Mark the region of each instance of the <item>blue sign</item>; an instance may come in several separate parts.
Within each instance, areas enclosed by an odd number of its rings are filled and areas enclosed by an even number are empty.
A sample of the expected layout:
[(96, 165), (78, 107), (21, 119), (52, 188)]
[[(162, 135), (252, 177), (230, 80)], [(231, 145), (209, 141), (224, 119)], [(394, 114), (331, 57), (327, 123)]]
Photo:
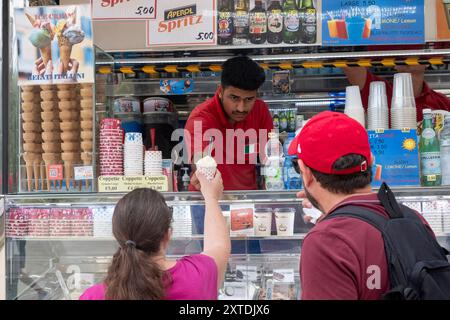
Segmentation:
[(192, 92), (194, 88), (195, 82), (193, 79), (175, 80), (170, 80), (166, 79), (168, 80), (160, 80), (160, 89), (163, 93), (168, 94), (183, 94), (190, 93)]
[(419, 165), (419, 160), (418, 143), (416, 130), (403, 131), (401, 130), (385, 130), (382, 132), (372, 131), (368, 131), (371, 150), (374, 157), (374, 162), (372, 166), (373, 173), (372, 186), (379, 187), (383, 181), (392, 186), (420, 186)]
[(424, 11), (424, 0), (370, 0), (366, 1), (356, 0), (348, 1), (344, 0), (336, 1), (331, 1), (327, 0), (322, 2), (323, 9), (322, 22), (322, 44), (328, 46), (361, 45), (407, 44), (422, 44), (425, 42)]

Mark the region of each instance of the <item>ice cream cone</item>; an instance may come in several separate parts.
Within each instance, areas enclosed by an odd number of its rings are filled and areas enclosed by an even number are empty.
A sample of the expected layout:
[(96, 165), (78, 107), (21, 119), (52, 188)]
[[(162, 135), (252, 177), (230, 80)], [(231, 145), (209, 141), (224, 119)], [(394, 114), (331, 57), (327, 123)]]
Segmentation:
[(35, 190), (39, 190), (39, 185), (40, 171), (40, 167), (42, 159), (40, 156), (36, 157), (33, 163), (33, 168), (35, 183)]
[(66, 182), (66, 189), (68, 190), (70, 189), (70, 185), (72, 176), (73, 166), (73, 162), (69, 161), (65, 161), (64, 164), (64, 174)]
[(33, 163), (36, 157), (36, 156), (34, 153), (26, 152), (23, 154), (23, 158), (26, 164), (27, 187), (28, 192), (31, 192), (32, 190), (33, 169)]
[(47, 46), (39, 49), (41, 54), (42, 59), (44, 64), (47, 65), (48, 61), (52, 59), (52, 57), (51, 46)]
[(63, 73), (65, 73), (68, 71), (69, 67), (70, 58), (72, 49), (72, 45), (67, 38), (61, 35), (58, 35), (58, 44), (60, 51), (60, 56), (61, 62), (63, 65)]
[(30, 22), (33, 27), (34, 27), (35, 22), (36, 22), (35, 18), (30, 15), (31, 14), (25, 13), (26, 16)]

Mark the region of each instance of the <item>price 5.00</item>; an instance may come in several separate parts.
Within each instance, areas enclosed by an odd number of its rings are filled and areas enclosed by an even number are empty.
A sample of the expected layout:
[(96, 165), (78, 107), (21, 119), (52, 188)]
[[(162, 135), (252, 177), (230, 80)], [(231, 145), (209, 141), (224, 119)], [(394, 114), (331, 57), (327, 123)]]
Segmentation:
[(199, 32), (196, 38), (194, 39), (199, 40), (212, 40), (214, 37), (214, 33), (212, 32), (206, 33), (208, 32)]
[(154, 7), (147, 7), (139, 6), (136, 11), (135, 14), (138, 15), (146, 15), (153, 14), (154, 10)]

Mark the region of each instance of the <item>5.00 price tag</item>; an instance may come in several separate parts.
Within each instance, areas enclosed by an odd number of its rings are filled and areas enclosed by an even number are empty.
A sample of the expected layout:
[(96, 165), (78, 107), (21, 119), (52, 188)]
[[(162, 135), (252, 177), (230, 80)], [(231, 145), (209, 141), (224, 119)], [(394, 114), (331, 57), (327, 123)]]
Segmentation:
[(146, 20), (155, 18), (157, 9), (156, 0), (91, 0), (92, 10), (92, 20)]

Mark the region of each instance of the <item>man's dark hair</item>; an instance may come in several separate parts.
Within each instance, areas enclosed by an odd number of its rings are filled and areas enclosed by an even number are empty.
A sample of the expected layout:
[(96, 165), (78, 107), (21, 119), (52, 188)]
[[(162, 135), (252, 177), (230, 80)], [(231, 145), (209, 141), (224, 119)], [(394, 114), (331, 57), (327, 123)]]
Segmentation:
[[(345, 194), (352, 194), (355, 190), (367, 187), (372, 182), (372, 168), (369, 164), (366, 171), (343, 175), (333, 174), (326, 174), (310, 168), (314, 176), (321, 186), (332, 193)], [(333, 165), (333, 170), (342, 170), (354, 167), (360, 165), (366, 158), (357, 154), (350, 154), (337, 159)]]
[(238, 56), (229, 59), (223, 63), (222, 67), (221, 84), (224, 89), (229, 86), (232, 86), (242, 90), (251, 91), (259, 89), (265, 80), (265, 73), (263, 69), (253, 60), (246, 56)]

